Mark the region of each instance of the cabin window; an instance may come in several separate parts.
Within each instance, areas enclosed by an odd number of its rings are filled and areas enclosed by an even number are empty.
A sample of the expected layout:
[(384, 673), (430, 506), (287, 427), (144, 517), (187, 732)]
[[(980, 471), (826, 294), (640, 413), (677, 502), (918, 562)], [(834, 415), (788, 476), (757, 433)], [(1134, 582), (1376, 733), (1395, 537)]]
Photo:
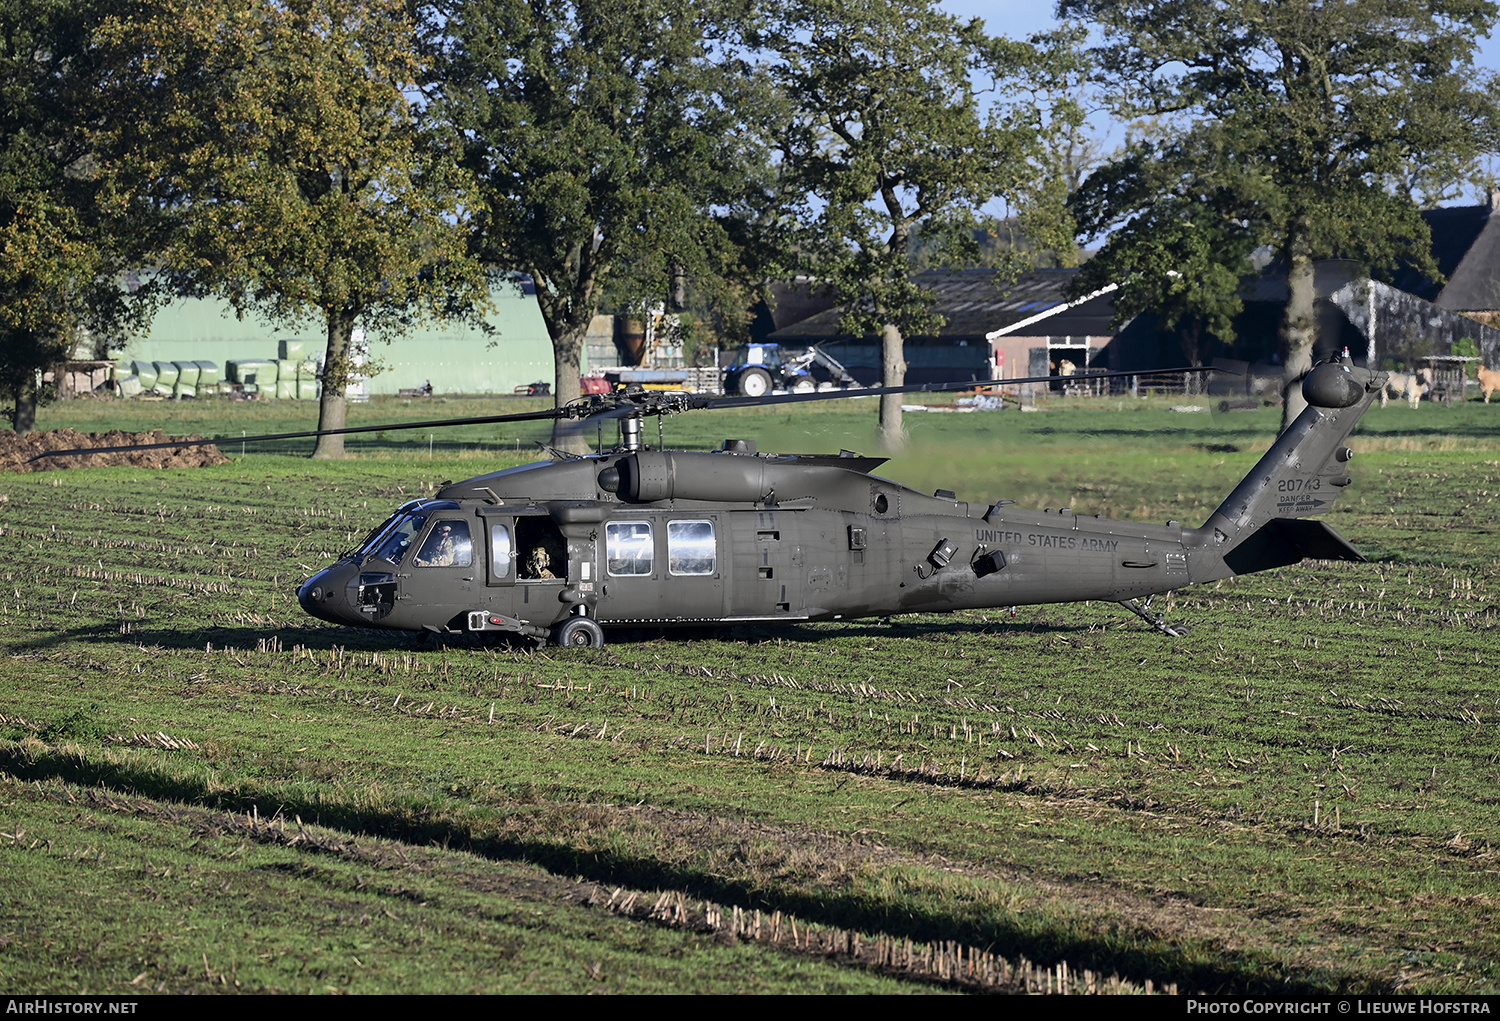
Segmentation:
[(373, 550), (373, 556), (399, 565), (417, 536), (428, 520), (426, 515), (414, 514), (401, 517), (377, 539), (377, 548)]
[(644, 521), (609, 522), (606, 526), (606, 548), (608, 573), (613, 576), (638, 576), (651, 574), (653, 569), (654, 548), (651, 525)]
[(413, 565), (419, 567), (469, 567), (472, 563), (472, 548), (470, 532), (467, 522), (463, 520), (443, 519), (436, 523), (413, 560)]
[(716, 551), (713, 522), (708, 520), (683, 520), (667, 522), (667, 545), (669, 573), (673, 575), (692, 576), (712, 575), (716, 568)]
[(505, 524), (491, 524), (490, 533), (491, 575), (497, 579), (509, 577), (511, 558), (511, 535), (509, 527)]

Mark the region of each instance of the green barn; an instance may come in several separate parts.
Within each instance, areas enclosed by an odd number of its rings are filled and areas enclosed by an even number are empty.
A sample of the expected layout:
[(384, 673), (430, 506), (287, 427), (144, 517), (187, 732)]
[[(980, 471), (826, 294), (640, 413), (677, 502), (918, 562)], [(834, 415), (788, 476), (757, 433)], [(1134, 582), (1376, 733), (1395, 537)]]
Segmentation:
[[(534, 381), (553, 381), (554, 365), (551, 342), (529, 280), (497, 284), (492, 293), (494, 309), (485, 319), (493, 332), (486, 333), (473, 323), (454, 321), (427, 324), (394, 337), (374, 337), (367, 346), (376, 370), (365, 383), (368, 395), (395, 394), (400, 390), (421, 388), (429, 380), (437, 395), (507, 394)], [(308, 357), (321, 359), (327, 344), (323, 324), (315, 319), (280, 326), (249, 312), (238, 318), (229, 303), (218, 299), (181, 299), (159, 310), (148, 333), (132, 338), (117, 357), (125, 373), (132, 361), (163, 362), (211, 361), (218, 364), (222, 380), (230, 361), (277, 359), (280, 340), (300, 340)]]

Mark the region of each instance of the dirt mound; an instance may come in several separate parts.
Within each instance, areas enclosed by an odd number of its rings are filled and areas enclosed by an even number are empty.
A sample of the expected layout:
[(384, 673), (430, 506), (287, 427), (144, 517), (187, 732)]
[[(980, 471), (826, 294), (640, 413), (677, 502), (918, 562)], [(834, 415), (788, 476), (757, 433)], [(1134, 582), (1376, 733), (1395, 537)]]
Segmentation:
[(34, 432), (21, 437), (10, 431), (0, 431), (0, 472), (27, 472), (69, 468), (119, 466), (158, 468), (196, 467), (228, 463), (229, 459), (213, 444), (91, 454), (80, 454), (32, 459), (48, 451), (103, 448), (193, 441), (201, 437), (170, 437), (160, 430), (141, 433), (111, 432), (86, 434), (69, 429), (47, 432)]

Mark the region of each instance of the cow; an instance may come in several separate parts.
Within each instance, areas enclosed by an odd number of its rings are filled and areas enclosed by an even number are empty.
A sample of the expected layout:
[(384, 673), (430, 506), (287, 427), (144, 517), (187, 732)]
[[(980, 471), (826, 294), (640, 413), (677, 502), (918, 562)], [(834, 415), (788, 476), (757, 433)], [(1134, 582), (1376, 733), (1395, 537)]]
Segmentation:
[(1489, 403), (1491, 391), (1500, 390), (1500, 370), (1492, 370), (1480, 365), (1478, 369), (1478, 379), (1480, 386), (1484, 393), (1485, 404)]
[(1431, 390), (1431, 383), (1424, 369), (1409, 373), (1391, 372), (1380, 394), (1382, 407), (1386, 407), (1388, 395), (1406, 399), (1412, 408), (1416, 409), (1423, 394)]

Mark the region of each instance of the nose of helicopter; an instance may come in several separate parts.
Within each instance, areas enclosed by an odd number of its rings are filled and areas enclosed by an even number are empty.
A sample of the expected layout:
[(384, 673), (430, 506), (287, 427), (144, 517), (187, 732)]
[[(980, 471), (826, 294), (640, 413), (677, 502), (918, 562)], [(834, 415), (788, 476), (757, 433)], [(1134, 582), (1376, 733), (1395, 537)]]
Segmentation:
[(348, 604), (348, 584), (351, 573), (357, 569), (353, 565), (337, 564), (320, 571), (305, 581), (298, 589), (298, 599), (305, 612), (320, 619), (337, 624), (348, 624), (354, 616), (353, 610)]

